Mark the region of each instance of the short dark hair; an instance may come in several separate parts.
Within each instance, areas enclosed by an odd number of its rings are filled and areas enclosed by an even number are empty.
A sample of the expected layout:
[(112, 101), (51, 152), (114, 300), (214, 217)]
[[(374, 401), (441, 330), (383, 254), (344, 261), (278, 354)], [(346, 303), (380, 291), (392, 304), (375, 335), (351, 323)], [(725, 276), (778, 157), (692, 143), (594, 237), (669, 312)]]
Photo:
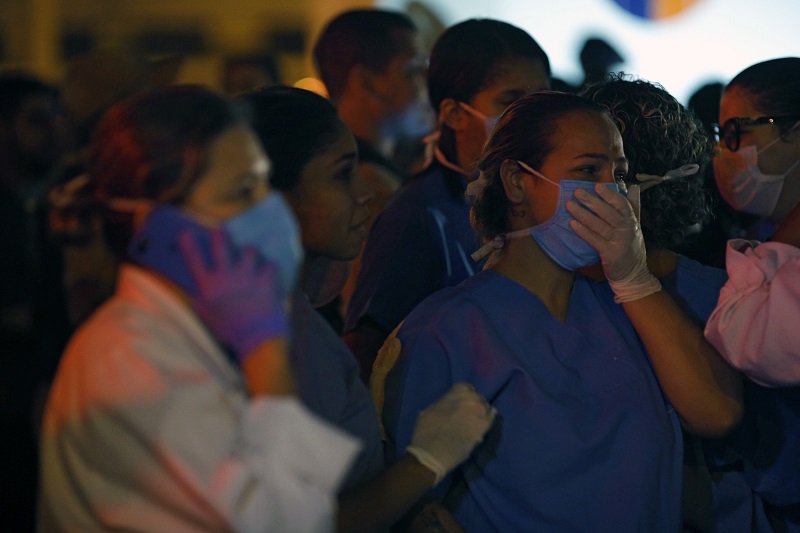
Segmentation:
[(547, 55), (539, 45), (527, 32), (506, 22), (490, 19), (469, 19), (446, 29), (434, 44), (431, 54), (428, 75), (428, 93), (432, 105), (437, 111), (443, 99), (450, 98), (463, 102), (468, 102), (479, 92), (491, 84), (496, 74), (497, 69), (502, 63), (511, 59), (523, 58), (541, 62), (549, 77), (550, 73), (550, 64)]
[(7, 121), (13, 120), (25, 100), (32, 96), (45, 95), (55, 100), (57, 97), (57, 89), (31, 74), (20, 71), (9, 71), (0, 73), (0, 120)]
[(686, 238), (700, 225), (708, 221), (711, 215), (710, 198), (704, 188), (704, 177), (714, 153), (712, 144), (702, 123), (691, 110), (687, 109), (659, 84), (631, 77), (623, 73), (613, 73), (583, 89), (582, 95), (608, 108), (621, 134), (626, 156), (629, 162), (628, 182), (635, 182), (635, 174), (642, 173), (663, 176), (666, 172), (686, 164), (696, 163), (701, 167), (697, 174), (658, 185), (643, 191), (641, 221), (643, 234), (648, 247), (674, 249), (685, 244)]
[(344, 125), (330, 101), (308, 90), (283, 86), (274, 86), (247, 92), (240, 96), (249, 106), (253, 114), (253, 127), (272, 163), (271, 185), (276, 189), (286, 191), (292, 190), (298, 185), (303, 167), (315, 156), (336, 140), (339, 129)]
[(398, 30), (416, 32), (416, 27), (409, 17), (400, 12), (372, 9), (349, 10), (332, 19), (321, 33), (314, 47), (313, 53), (321, 77), (326, 86), (330, 96), (334, 101), (338, 100), (344, 91), (346, 80), (353, 67), (362, 65), (375, 72), (384, 72), (390, 61), (400, 53), (396, 36)]
[(500, 176), (500, 168), (504, 160), (516, 160), (524, 162), (534, 169), (540, 168), (546, 158), (554, 150), (553, 137), (559, 126), (559, 122), (565, 115), (578, 111), (588, 111), (608, 116), (608, 110), (600, 105), (574, 94), (551, 91), (544, 91), (530, 94), (517, 100), (506, 109), (488, 140), (478, 165), (482, 177), (487, 180), (487, 185), (472, 207), (471, 221), (480, 239), (487, 240), (505, 232), (508, 226), (507, 214), (509, 205)]
[[(752, 98), (754, 106), (766, 115), (800, 115), (800, 57), (783, 57), (769, 60), (754, 64), (737, 74), (727, 85), (726, 91), (735, 88), (743, 91)], [(795, 124), (790, 122), (779, 122), (778, 125), (782, 134)]]

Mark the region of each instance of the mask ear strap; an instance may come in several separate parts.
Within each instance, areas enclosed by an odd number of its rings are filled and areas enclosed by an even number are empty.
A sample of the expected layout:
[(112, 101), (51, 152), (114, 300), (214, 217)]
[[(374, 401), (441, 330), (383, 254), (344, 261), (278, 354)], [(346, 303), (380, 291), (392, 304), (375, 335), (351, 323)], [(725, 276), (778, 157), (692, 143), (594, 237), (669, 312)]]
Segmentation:
[(539, 172), (533, 169), (525, 163), (521, 161), (517, 161), (517, 164), (521, 166), (524, 170), (531, 174), (536, 176), (553, 185), (559, 188), (559, 184), (548, 178)]
[(468, 104), (459, 101), (458, 104), (469, 113), (484, 121), (487, 120), (488, 116), (481, 112), (476, 109)]

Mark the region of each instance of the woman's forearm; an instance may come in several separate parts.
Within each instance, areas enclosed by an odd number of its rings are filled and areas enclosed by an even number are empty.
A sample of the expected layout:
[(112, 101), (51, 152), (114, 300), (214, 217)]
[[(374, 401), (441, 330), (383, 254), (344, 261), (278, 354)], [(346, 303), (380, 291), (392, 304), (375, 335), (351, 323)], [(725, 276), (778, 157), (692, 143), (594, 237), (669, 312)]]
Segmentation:
[(414, 505), (434, 485), (435, 475), (431, 470), (421, 464), (411, 454), (406, 454), (367, 485), (342, 495), (339, 501), (340, 506), (337, 527), (338, 532), (355, 533), (379, 533), (387, 531), (389, 527), (406, 514)]
[(728, 365), (704, 337), (703, 331), (689, 320), (669, 295), (662, 290), (644, 298), (623, 304), (624, 308), (646, 348), (660, 384), (666, 395), (691, 431), (706, 437), (719, 437), (734, 429), (742, 418), (742, 382), (740, 374)]

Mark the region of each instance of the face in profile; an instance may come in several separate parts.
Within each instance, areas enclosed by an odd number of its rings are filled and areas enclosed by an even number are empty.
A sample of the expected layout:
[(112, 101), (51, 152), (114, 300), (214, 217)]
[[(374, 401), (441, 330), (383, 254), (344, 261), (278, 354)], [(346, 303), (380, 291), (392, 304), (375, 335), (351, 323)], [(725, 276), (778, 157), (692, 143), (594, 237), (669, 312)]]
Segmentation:
[(188, 213), (199, 221), (213, 226), (244, 211), (253, 206), (269, 194), (270, 190), (268, 178), (270, 165), (258, 139), (250, 128), (245, 126), (235, 126), (224, 131), (207, 146), (206, 168), (190, 192), (183, 207)]
[[(724, 198), (737, 209), (777, 220), (783, 219), (800, 201), (800, 125), (795, 125), (795, 131), (782, 137), (779, 124), (752, 120), (771, 116), (756, 107), (748, 93), (733, 86), (724, 92), (720, 104), (720, 126), (723, 130), (716, 156), (713, 161), (715, 178)], [(753, 164), (748, 155), (755, 158), (756, 169), (765, 175), (785, 176), (779, 195), (770, 207), (764, 204), (744, 203), (746, 198), (742, 193), (746, 184), (739, 182), (740, 177), (749, 175)], [(766, 183), (765, 178), (757, 176), (750, 186)], [(725, 126), (738, 119), (738, 129)], [(731, 152), (728, 142), (736, 146), (738, 133), (738, 149)], [(750, 192), (750, 199), (755, 198)]]
[(366, 205), (372, 196), (357, 171), (358, 159), (354, 138), (345, 124), (338, 120), (336, 127), (336, 139), (317, 154), (303, 166), (298, 185), (285, 195), (297, 218), (301, 229), (303, 244), (307, 253), (339, 260), (350, 260), (357, 256), (367, 235), (369, 215)]
[[(777, 142), (765, 150), (761, 151), (764, 146), (780, 137), (779, 125), (766, 123), (756, 124), (747, 124), (747, 121), (740, 121), (739, 134), (739, 149), (745, 146), (754, 145), (760, 152), (758, 159), (758, 166), (764, 174), (780, 174), (787, 170), (800, 156), (800, 139), (793, 142)], [(745, 118), (754, 119), (763, 117), (767, 114), (756, 108), (748, 94), (734, 87), (724, 92), (720, 102), (720, 128), (733, 118)], [(727, 144), (721, 139), (719, 150), (728, 150)], [(797, 140), (800, 136), (795, 136)]]
[(460, 138), (460, 145), (466, 159), (472, 161), (477, 160), (487, 138), (486, 118), (499, 116), (512, 103), (522, 97), (537, 91), (550, 89), (550, 78), (542, 62), (523, 58), (512, 58), (503, 61), (494, 67), (494, 75), (490, 84), (478, 92), (467, 104), (483, 116), (463, 110), (467, 126), (457, 132)]
[(427, 66), (427, 57), (424, 52), (420, 37), (416, 32), (406, 29), (393, 31), (398, 52), (388, 63), (383, 72), (376, 74), (373, 79), (374, 90), (384, 105), (387, 118), (397, 115), (413, 104), (422, 101), (427, 102), (426, 82)]
[(36, 172), (46, 172), (56, 161), (63, 143), (57, 128), (57, 112), (55, 98), (44, 94), (31, 96), (25, 99), (13, 119), (11, 126), (12, 131), (11, 140), (14, 144), (16, 155), (23, 163)]

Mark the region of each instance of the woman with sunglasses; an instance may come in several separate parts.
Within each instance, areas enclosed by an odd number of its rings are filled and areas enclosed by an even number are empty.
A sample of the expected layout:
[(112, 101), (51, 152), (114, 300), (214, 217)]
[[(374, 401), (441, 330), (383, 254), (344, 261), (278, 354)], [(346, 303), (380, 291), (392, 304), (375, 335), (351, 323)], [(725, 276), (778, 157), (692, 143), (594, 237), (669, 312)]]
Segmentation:
[[(706, 326), (705, 335), (727, 360), (752, 380), (746, 382), (744, 419), (741, 429), (725, 441), (731, 447), (717, 452), (714, 461), (739, 467), (725, 475), (744, 482), (758, 506), (738, 506), (739, 521), (750, 520), (755, 531), (800, 531), (800, 337), (797, 326), (800, 315), (800, 119), (800, 57), (787, 57), (766, 61), (750, 66), (735, 77), (725, 88), (720, 105), (721, 138), (714, 164), (716, 179), (723, 197), (737, 210), (757, 215), (774, 225), (774, 231), (765, 243), (735, 238), (728, 243), (726, 265), (729, 279), (721, 291), (719, 301)], [(716, 494), (718, 508), (731, 506), (719, 499), (736, 496), (730, 490)], [(749, 492), (738, 496), (747, 500)]]
[[(722, 196), (735, 209), (762, 217), (776, 226), (774, 232), (764, 244), (735, 239), (728, 243), (727, 266), (730, 279), (722, 292), (719, 304), (708, 325), (707, 336), (731, 363), (759, 383), (773, 387), (800, 384), (800, 354), (795, 319), (800, 316), (800, 298), (795, 283), (797, 262), (800, 257), (800, 110), (800, 58), (788, 57), (759, 63), (742, 71), (725, 87), (720, 106), (721, 131), (718, 156), (714, 160), (715, 176)], [(791, 321), (776, 319), (791, 316)]]

